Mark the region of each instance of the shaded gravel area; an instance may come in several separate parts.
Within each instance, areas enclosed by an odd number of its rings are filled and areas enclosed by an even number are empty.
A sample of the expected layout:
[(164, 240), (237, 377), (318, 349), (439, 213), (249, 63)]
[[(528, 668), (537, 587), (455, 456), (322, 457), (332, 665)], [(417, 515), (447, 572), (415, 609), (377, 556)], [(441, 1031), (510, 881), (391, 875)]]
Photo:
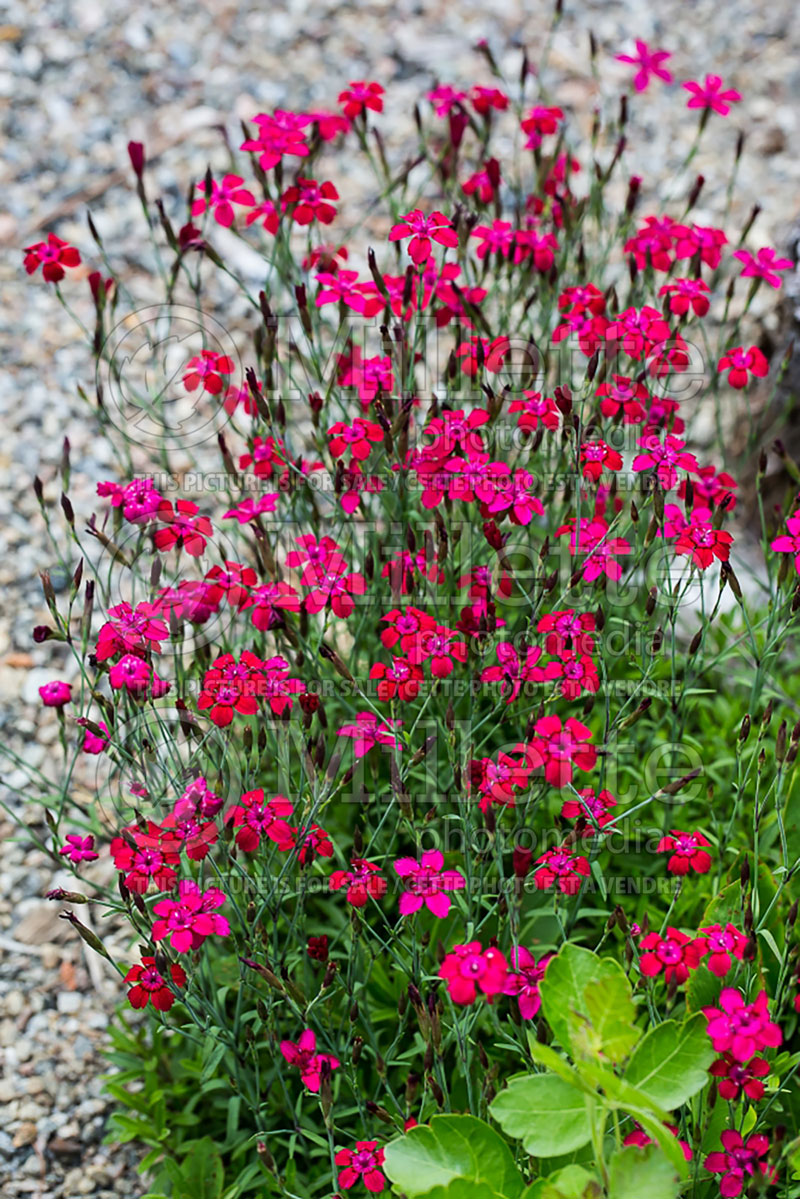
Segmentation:
[[(238, 120), (277, 106), (333, 105), (340, 86), (349, 79), (377, 78), (390, 89), (382, 125), (391, 151), (399, 151), (412, 132), (412, 104), (435, 82), (490, 83), (485, 59), (471, 47), (486, 37), (511, 80), (517, 78), (522, 44), (534, 62), (546, 38), (551, 6), (528, 0), (324, 4), (294, 0), (282, 6), (243, 3), (107, 3), (100, 0), (7, 0), (0, 8), (0, 103), (3, 107), (3, 151), (0, 166), (0, 261), (0, 480), (0, 737), (34, 770), (57, 771), (57, 721), (39, 707), (37, 686), (53, 677), (70, 677), (66, 657), (49, 646), (32, 644), (31, 627), (47, 620), (37, 571), (55, 564), (31, 485), (38, 472), (50, 497), (58, 496), (57, 467), (65, 434), (72, 445), (72, 501), (85, 515), (92, 510), (96, 481), (114, 476), (113, 455), (84, 410), (75, 385), (93, 386), (86, 348), (44, 284), (25, 280), (19, 249), (50, 228), (93, 254), (84, 219), (88, 203), (107, 245), (135, 277), (141, 268), (137, 201), (131, 189), (125, 145), (132, 138), (144, 141), (154, 161), (151, 190), (162, 189), (168, 205), (178, 206), (189, 180), (228, 166), (223, 130), (238, 145)], [(90, 962), (44, 891), (68, 883), (36, 843), (46, 834), (38, 807), (24, 804), (28, 775), (20, 767), (0, 774), (0, 796), (31, 830), (24, 833), (0, 810), (4, 847), (0, 876), (0, 1188), (9, 1199), (29, 1194), (40, 1199), (143, 1194), (133, 1151), (101, 1146), (109, 1109), (100, 1080), (105, 1029), (121, 994), (118, 981), (97, 959)], [(729, 121), (717, 121), (693, 167), (708, 178), (697, 221), (712, 220), (722, 207), (738, 127), (749, 132), (728, 231), (740, 228), (753, 202), (764, 207), (748, 244), (779, 245), (796, 213), (800, 165), (800, 26), (792, 0), (640, 3), (636, 1), (568, 2), (550, 50), (550, 96), (588, 128), (593, 107), (628, 81), (628, 69), (612, 61), (637, 35), (675, 52), (670, 66), (679, 80), (717, 71), (746, 98)], [(648, 181), (668, 178), (691, 144), (696, 123), (684, 111), (685, 95), (677, 83), (636, 102), (630, 168)], [(360, 198), (375, 194), (371, 176), (354, 156), (337, 171), (345, 214), (357, 211)], [(758, 295), (764, 325), (775, 328), (774, 295)], [(591, 76), (588, 29), (599, 42), (599, 79)], [(91, 788), (91, 770), (74, 784)]]

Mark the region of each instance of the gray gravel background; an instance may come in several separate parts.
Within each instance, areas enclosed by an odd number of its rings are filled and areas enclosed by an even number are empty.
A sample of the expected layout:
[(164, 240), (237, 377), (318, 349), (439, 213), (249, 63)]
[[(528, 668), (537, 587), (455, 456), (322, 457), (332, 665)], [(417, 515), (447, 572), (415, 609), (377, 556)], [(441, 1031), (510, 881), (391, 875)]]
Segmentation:
[[(4, 363), (0, 378), (0, 589), (0, 735), (35, 769), (51, 770), (58, 725), (38, 704), (37, 686), (68, 669), (56, 650), (31, 644), (31, 627), (47, 619), (36, 572), (53, 562), (30, 483), (39, 472), (52, 498), (63, 435), (73, 444), (72, 502), (91, 512), (96, 480), (113, 475), (113, 457), (82, 411), (75, 384), (92, 385), (85, 349), (47, 287), (23, 274), (19, 248), (51, 228), (93, 256), (84, 216), (89, 201), (104, 238), (136, 272), (137, 210), (124, 146), (133, 137), (158, 154), (153, 180), (175, 201), (210, 162), (219, 170), (227, 165), (220, 127), (238, 144), (238, 119), (272, 107), (333, 104), (340, 86), (350, 78), (377, 78), (390, 88), (381, 128), (398, 147), (409, 132), (413, 102), (435, 81), (489, 83), (487, 65), (472, 45), (486, 37), (513, 80), (524, 43), (535, 62), (549, 23), (550, 7), (535, 0), (356, 3), (231, 4), (13, 0), (0, 5), (0, 105), (4, 108), (0, 193), (0, 343)], [(60, 882), (47, 857), (0, 812), (0, 830), (6, 843), (0, 868), (0, 1178), (3, 1195), (45, 1198), (143, 1194), (131, 1152), (100, 1147), (108, 1106), (101, 1094), (103, 1032), (120, 993), (117, 981), (85, 957), (42, 893)], [(745, 96), (727, 122), (713, 118), (705, 149), (693, 165), (708, 177), (703, 205), (721, 208), (737, 127), (749, 133), (729, 232), (756, 201), (764, 207), (749, 244), (779, 244), (795, 216), (800, 176), (800, 23), (792, 0), (693, 0), (568, 2), (549, 60), (561, 78), (552, 97), (586, 126), (600, 86), (590, 73), (588, 31), (597, 37), (602, 89), (610, 95), (630, 78), (627, 68), (612, 61), (637, 35), (674, 52), (670, 66), (679, 81), (715, 71)], [(636, 169), (648, 184), (668, 177), (691, 143), (695, 125), (677, 81), (670, 89), (657, 84), (635, 108)], [(355, 205), (369, 184), (356, 165), (342, 163), (345, 202)], [(5, 801), (20, 814), (27, 776), (20, 770), (5, 774)], [(763, 321), (775, 325), (772, 294), (761, 299)], [(39, 811), (29, 807), (22, 819), (38, 828)]]

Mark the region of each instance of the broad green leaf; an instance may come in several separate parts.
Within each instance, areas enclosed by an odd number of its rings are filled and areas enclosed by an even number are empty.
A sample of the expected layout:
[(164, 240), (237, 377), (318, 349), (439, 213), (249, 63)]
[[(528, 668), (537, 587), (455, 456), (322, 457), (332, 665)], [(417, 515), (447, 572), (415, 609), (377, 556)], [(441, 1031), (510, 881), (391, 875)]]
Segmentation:
[(602, 1195), (602, 1187), (593, 1174), (576, 1165), (571, 1165), (559, 1170), (545, 1178), (537, 1180), (523, 1194), (522, 1199), (599, 1199)]
[(534, 1061), (556, 1074), (569, 1084), (588, 1093), (594, 1094), (594, 1088), (584, 1081), (577, 1070), (569, 1064), (567, 1060), (550, 1047), (537, 1041), (533, 1032), (528, 1031), (528, 1042), (529, 1050)]
[(589, 1106), (593, 1101), (567, 1081), (555, 1074), (541, 1074), (518, 1077), (511, 1080), (506, 1088), (495, 1098), (490, 1108), (492, 1116), (509, 1135), (522, 1140), (525, 1151), (534, 1156), (555, 1156), (568, 1153), (584, 1145), (591, 1137)]
[(594, 983), (617, 985), (620, 975), (627, 985), (624, 972), (617, 962), (610, 958), (601, 958), (589, 950), (568, 942), (550, 962), (540, 985), (543, 1013), (558, 1040), (564, 1048), (576, 1053), (578, 1048), (571, 1039), (575, 1026), (575, 1015), (579, 1014), (590, 1021), (585, 995), (587, 986)]
[(677, 1108), (700, 1090), (707, 1083), (707, 1071), (715, 1056), (706, 1031), (707, 1022), (702, 1013), (697, 1013), (681, 1025), (673, 1021), (667, 1021), (651, 1029), (640, 1042), (629, 1061), (624, 1074), (624, 1079), (646, 1095), (656, 1104), (668, 1110)]
[(655, 1145), (642, 1148), (631, 1146), (620, 1149), (613, 1156), (609, 1164), (609, 1193), (616, 1199), (676, 1199), (680, 1189), (680, 1179), (664, 1154)]
[(520, 1199), (524, 1184), (508, 1145), (488, 1124), (470, 1115), (439, 1115), (432, 1118), (429, 1126), (417, 1126), (406, 1135), (389, 1143), (386, 1147), (384, 1169), (391, 1182), (411, 1199), (421, 1196), (431, 1199)]
[(630, 982), (621, 970), (618, 974), (612, 975), (606, 980), (588, 983), (584, 991), (584, 1000), (589, 1021), (585, 1030), (588, 1046), (615, 1064), (627, 1058), (643, 1033), (634, 1024), (636, 1009), (631, 994)]

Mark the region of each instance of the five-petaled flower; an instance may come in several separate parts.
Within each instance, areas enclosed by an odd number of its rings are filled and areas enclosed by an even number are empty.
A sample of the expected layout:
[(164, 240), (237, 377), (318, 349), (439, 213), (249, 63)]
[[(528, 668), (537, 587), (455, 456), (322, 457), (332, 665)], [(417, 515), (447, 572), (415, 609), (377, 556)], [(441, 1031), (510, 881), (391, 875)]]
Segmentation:
[(354, 907), (364, 907), (370, 898), (379, 899), (384, 895), (387, 889), (387, 882), (381, 875), (379, 866), (364, 859), (354, 857), (350, 864), (350, 870), (339, 870), (332, 873), (329, 879), (329, 887), (332, 891), (347, 887), (346, 900)]
[(723, 117), (728, 115), (731, 104), (741, 101), (742, 97), (738, 91), (732, 88), (723, 89), (723, 82), (720, 76), (708, 74), (702, 84), (695, 81), (684, 82), (682, 86), (691, 93), (691, 97), (687, 102), (687, 109), (702, 109), (704, 118), (709, 111), (714, 111)]
[(736, 1061), (744, 1064), (763, 1049), (779, 1047), (783, 1039), (780, 1027), (770, 1020), (766, 990), (760, 991), (754, 1002), (748, 1004), (740, 990), (733, 988), (724, 988), (720, 995), (718, 1008), (710, 1007), (702, 1009), (708, 1021), (707, 1031), (715, 1051), (719, 1053), (729, 1052)]
[(33, 274), (41, 265), (44, 279), (48, 282), (58, 283), (65, 275), (65, 267), (71, 268), (80, 265), (81, 260), (79, 251), (52, 233), (48, 233), (46, 242), (35, 243), (25, 249), (24, 267), (28, 274)]
[[(134, 1008), (141, 1009), (151, 1003), (154, 1009), (160, 1012), (170, 1011), (175, 1001), (175, 993), (156, 966), (154, 956), (143, 955), (140, 963), (131, 967), (123, 979), (125, 984), (132, 984), (128, 993), (128, 1000)], [(173, 987), (183, 987), (186, 983), (186, 973), (178, 963), (170, 963), (169, 974)]]
[(380, 1168), (384, 1161), (384, 1150), (378, 1147), (376, 1141), (356, 1142), (354, 1149), (343, 1149), (337, 1152), (334, 1159), (337, 1166), (343, 1167), (338, 1174), (337, 1183), (346, 1190), (352, 1188), (359, 1180), (363, 1181), (367, 1190), (375, 1194), (384, 1190), (386, 1179)]
[(296, 1043), (286, 1040), (280, 1041), (280, 1051), (287, 1063), (299, 1070), (302, 1082), (312, 1092), (319, 1092), (323, 1070), (331, 1071), (339, 1067), (340, 1063), (333, 1055), (317, 1052), (317, 1042), (315, 1033), (310, 1029), (304, 1029)]
[(461, 1005), (470, 1005), (476, 1000), (478, 988), (491, 1002), (496, 995), (503, 993), (509, 970), (507, 959), (498, 949), (493, 947), (483, 950), (479, 941), (474, 941), (455, 946), (445, 958), (439, 970), (439, 977), (446, 980), (450, 996), (454, 1003)]
[(720, 1194), (723, 1199), (734, 1199), (741, 1194), (747, 1184), (759, 1175), (772, 1179), (775, 1172), (764, 1159), (769, 1149), (769, 1140), (765, 1134), (752, 1134), (745, 1143), (740, 1132), (727, 1128), (720, 1135), (722, 1150), (713, 1152), (706, 1157), (704, 1163), (706, 1169), (713, 1173), (720, 1174)]
[(399, 898), (399, 910), (402, 915), (408, 915), (425, 906), (435, 917), (444, 918), (450, 912), (451, 901), (446, 892), (465, 888), (465, 879), (458, 870), (444, 870), (444, 858), (442, 852), (434, 849), (424, 851), (419, 861), (413, 858), (399, 858), (394, 863), (394, 870), (403, 881), (406, 889)]
[(153, 910), (158, 919), (154, 922), (151, 935), (154, 941), (169, 939), (172, 947), (176, 952), (186, 952), (198, 948), (208, 936), (214, 935), (224, 937), (230, 933), (229, 921), (216, 910), (226, 902), (226, 897), (219, 888), (212, 887), (203, 892), (193, 880), (183, 878), (178, 885), (178, 900), (162, 899), (155, 904)]
[(616, 55), (617, 60), (638, 67), (633, 81), (637, 92), (641, 92), (647, 89), (651, 76), (658, 78), (668, 83), (672, 82), (672, 75), (663, 65), (671, 56), (670, 52), (662, 50), (651, 49), (643, 40), (635, 39), (636, 55)]
[(684, 875), (692, 872), (706, 874), (710, 868), (712, 860), (711, 856), (705, 849), (711, 844), (701, 832), (688, 833), (673, 829), (669, 835), (663, 837), (656, 848), (657, 853), (671, 853), (666, 866), (670, 873)]
[(432, 242), (451, 248), (458, 247), (458, 235), (450, 219), (440, 212), (436, 211), (427, 216), (418, 208), (404, 215), (401, 222), (392, 226), (389, 235), (389, 241), (404, 240), (409, 237), (408, 253), (415, 265), (419, 266), (427, 261), (432, 249)]

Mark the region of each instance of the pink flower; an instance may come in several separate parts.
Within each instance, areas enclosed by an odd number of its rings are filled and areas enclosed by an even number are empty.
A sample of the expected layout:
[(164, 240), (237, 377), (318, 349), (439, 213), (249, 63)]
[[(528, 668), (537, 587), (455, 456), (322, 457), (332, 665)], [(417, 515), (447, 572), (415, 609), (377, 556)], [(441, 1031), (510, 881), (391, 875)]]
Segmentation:
[(564, 116), (563, 110), (557, 107), (550, 107), (536, 106), (529, 111), (528, 115), (521, 123), (521, 130), (528, 135), (524, 149), (537, 149), (541, 144), (544, 136), (556, 133), (559, 125)]
[(545, 779), (553, 786), (561, 788), (572, 781), (573, 765), (584, 771), (591, 770), (597, 761), (597, 749), (588, 743), (592, 736), (590, 728), (570, 716), (563, 724), (560, 717), (553, 715), (540, 718), (534, 725), (534, 737), (524, 748), (524, 757), (532, 770), (543, 766)]
[(440, 850), (428, 850), (423, 852), (420, 862), (412, 858), (400, 858), (395, 861), (394, 870), (405, 882), (406, 889), (399, 898), (399, 910), (402, 915), (407, 915), (419, 910), (423, 905), (438, 918), (447, 917), (452, 902), (445, 892), (465, 888), (465, 879), (458, 870), (443, 871), (444, 858)]
[(673, 314), (682, 316), (687, 314), (690, 307), (698, 317), (704, 317), (708, 311), (710, 303), (708, 298), (709, 287), (702, 279), (677, 278), (669, 283), (662, 286), (659, 291), (659, 295), (670, 295), (669, 309)]
[(748, 940), (744, 933), (738, 930), (729, 922), (726, 926), (714, 925), (702, 928), (700, 932), (707, 940), (709, 957), (707, 963), (708, 967), (715, 976), (722, 977), (731, 969), (734, 959), (742, 961)]
[(733, 257), (745, 264), (744, 268), (741, 273), (742, 277), (751, 277), (757, 279), (763, 279), (767, 284), (776, 289), (781, 286), (782, 280), (777, 272), (793, 269), (794, 264), (790, 258), (777, 258), (775, 249), (764, 247), (758, 250), (755, 257), (748, 251), (744, 249), (735, 251)]
[(330, 180), (319, 183), (314, 179), (298, 176), (296, 183), (285, 190), (281, 197), (281, 207), (283, 212), (291, 211), (291, 218), (300, 226), (310, 225), (314, 220), (326, 225), (332, 223), (336, 215), (335, 205), (331, 202), (339, 199), (338, 191)]
[(535, 860), (538, 866), (534, 873), (534, 881), (537, 888), (541, 890), (548, 889), (556, 885), (561, 892), (568, 895), (575, 895), (580, 889), (584, 880), (590, 873), (590, 865), (588, 859), (581, 855), (576, 855), (567, 848), (559, 847), (547, 851)]
[(760, 1174), (771, 1179), (775, 1174), (766, 1161), (761, 1160), (769, 1151), (769, 1140), (764, 1134), (752, 1134), (745, 1143), (740, 1133), (731, 1129), (727, 1129), (719, 1136), (724, 1151), (713, 1152), (706, 1157), (704, 1165), (708, 1171), (722, 1175), (720, 1182), (720, 1195), (725, 1199), (734, 1199), (741, 1194), (748, 1180)]
[(795, 558), (795, 569), (800, 575), (800, 509), (797, 509), (786, 521), (788, 533), (780, 536), (772, 541), (770, 547), (774, 552), (794, 554)]
[(196, 184), (197, 190), (202, 193), (203, 198), (195, 200), (191, 208), (191, 216), (201, 215), (209, 206), (212, 210), (215, 221), (226, 228), (233, 224), (234, 216), (233, 204), (251, 208), (257, 204), (252, 192), (242, 187), (244, 180), (237, 175), (227, 174), (219, 184), (214, 179)]
[(432, 242), (453, 248), (458, 247), (458, 237), (450, 219), (440, 212), (436, 211), (427, 216), (418, 208), (404, 215), (402, 222), (393, 226), (389, 234), (389, 241), (411, 239), (407, 250), (414, 264), (418, 266), (427, 260), (431, 252)]
[(377, 744), (400, 748), (396, 735), (392, 730), (400, 726), (403, 722), (398, 720), (382, 722), (371, 712), (362, 712), (357, 714), (355, 724), (341, 726), (336, 735), (352, 738), (354, 743), (354, 753), (356, 758), (361, 758)]
[(728, 380), (730, 385), (738, 390), (745, 387), (749, 381), (749, 373), (757, 377), (764, 377), (768, 374), (769, 364), (763, 353), (757, 347), (751, 346), (746, 352), (742, 346), (730, 349), (720, 359), (718, 366), (718, 371), (728, 370)]
[(95, 733), (88, 727), (89, 721), (85, 718), (79, 718), (76, 723), (85, 728), (85, 733), (82, 747), (82, 751), (91, 755), (96, 755), (104, 751), (109, 742), (109, 731), (107, 725), (101, 721), (96, 722), (96, 727), (101, 730), (101, 734)]
[(702, 509), (695, 509), (692, 515), (692, 519), (678, 534), (675, 545), (675, 551), (677, 555), (690, 554), (693, 563), (701, 569), (705, 569), (712, 564), (715, 558), (724, 561), (728, 561), (730, 546), (733, 542), (733, 535), (723, 530), (715, 529), (709, 519), (710, 513)]
[(333, 872), (329, 879), (330, 890), (337, 890), (347, 886), (346, 899), (354, 907), (364, 907), (370, 898), (379, 899), (384, 895), (387, 889), (387, 882), (380, 874), (380, 867), (363, 859), (356, 858), (351, 860), (351, 867), (349, 871), (341, 870)]
[(673, 874), (686, 875), (691, 871), (702, 874), (707, 873), (710, 868), (712, 860), (711, 855), (706, 852), (704, 847), (709, 846), (709, 841), (700, 832), (686, 833), (672, 829), (670, 835), (663, 837), (656, 848), (657, 853), (669, 852), (671, 855), (667, 864), (668, 871)]
[(71, 701), (71, 684), (58, 680), (52, 680), (38, 688), (43, 705), (49, 707), (61, 708), (66, 704)]
[(155, 942), (169, 938), (172, 948), (177, 952), (187, 952), (200, 946), (206, 937), (213, 935), (224, 937), (230, 933), (229, 922), (215, 910), (227, 901), (219, 889), (213, 887), (201, 893), (199, 886), (193, 880), (185, 879), (178, 884), (179, 899), (161, 899), (152, 908), (158, 919), (153, 923), (152, 937)]
[(456, 945), (446, 957), (439, 971), (439, 976), (447, 981), (449, 994), (454, 1003), (461, 1005), (470, 1005), (476, 1000), (478, 988), (491, 1002), (494, 996), (503, 993), (508, 973), (508, 962), (498, 949), (491, 947), (484, 951), (477, 940), (466, 944)]
[(90, 835), (85, 837), (75, 834), (68, 834), (64, 845), (58, 852), (68, 857), (73, 864), (77, 864), (83, 861), (92, 861), (97, 859), (98, 855), (94, 848), (94, 837)]
[[(632, 1131), (623, 1138), (623, 1146), (633, 1145), (642, 1148), (644, 1148), (655, 1143), (637, 1123)], [(688, 1162), (692, 1160), (692, 1151), (687, 1141), (679, 1140), (679, 1144), (681, 1148), (684, 1158)], [(679, 1130), (677, 1126), (670, 1124), (664, 1126), (678, 1139)]]
[(141, 693), (149, 687), (151, 679), (151, 668), (143, 659), (132, 654), (125, 654), (110, 668), (109, 675), (110, 683), (113, 689), (118, 690), (124, 688), (133, 694)]
[(210, 520), (206, 517), (198, 515), (199, 507), (191, 501), (178, 499), (174, 507), (168, 500), (163, 500), (159, 505), (157, 512), (157, 521), (165, 527), (158, 529), (154, 535), (155, 548), (161, 552), (185, 549), (187, 554), (193, 557), (199, 557), (205, 550), (208, 538), (212, 536), (213, 530)]
[(243, 501), (236, 507), (231, 509), (224, 513), (223, 519), (235, 519), (242, 525), (246, 524), (257, 519), (262, 514), (275, 512), (280, 493), (272, 492), (263, 494), (257, 499), (250, 497)]
[(616, 55), (617, 61), (634, 65), (638, 68), (634, 77), (634, 85), (638, 93), (647, 90), (651, 75), (668, 83), (672, 82), (673, 75), (661, 65), (672, 56), (670, 52), (650, 49), (646, 42), (637, 39), (635, 43), (636, 47), (636, 55)]
[(385, 89), (377, 82), (351, 81), (346, 89), (339, 93), (338, 100), (344, 114), (349, 120), (353, 120), (368, 109), (378, 113), (383, 112), (383, 102), (382, 98)]
[(583, 837), (593, 836), (595, 832), (595, 824), (601, 830), (615, 818), (609, 810), (618, 804), (611, 792), (605, 789), (596, 794), (594, 788), (586, 787), (577, 792), (581, 799), (568, 799), (562, 805), (561, 816), (567, 819), (578, 819), (584, 827)]
[(265, 663), (249, 651), (243, 651), (238, 663), (232, 654), (226, 654), (217, 659), (205, 673), (202, 687), (198, 700), (198, 711), (209, 710), (210, 719), (219, 727), (225, 727), (231, 723), (234, 712), (243, 715), (254, 715), (258, 710), (258, 698), (267, 684), (263, 672)]
[(721, 76), (711, 75), (706, 75), (703, 85), (694, 81), (686, 82), (681, 86), (691, 93), (691, 98), (687, 103), (687, 108), (692, 109), (698, 108), (710, 111), (715, 111), (722, 116), (727, 116), (730, 110), (730, 104), (741, 101), (742, 97), (740, 93), (734, 89), (722, 90), (723, 82)]
[(58, 283), (65, 275), (64, 267), (72, 268), (80, 265), (81, 260), (79, 251), (52, 233), (48, 233), (47, 241), (34, 244), (25, 249), (24, 268), (29, 275), (34, 273), (41, 264), (44, 279), (48, 282)]
[(339, 1061), (331, 1055), (316, 1052), (316, 1037), (312, 1029), (304, 1029), (296, 1043), (285, 1040), (280, 1042), (280, 1050), (287, 1063), (299, 1070), (301, 1079), (308, 1090), (317, 1093), (320, 1088), (322, 1070), (325, 1068), (331, 1071), (339, 1067)]
[(361, 1179), (369, 1192), (376, 1193), (382, 1191), (386, 1184), (386, 1179), (380, 1168), (384, 1161), (384, 1150), (377, 1147), (377, 1141), (357, 1142), (354, 1149), (344, 1149), (337, 1152), (334, 1159), (337, 1166), (345, 1167), (338, 1174), (337, 1185), (347, 1190), (351, 1188)]
[(715, 1051), (719, 1053), (729, 1052), (737, 1062), (746, 1062), (763, 1049), (778, 1047), (783, 1040), (779, 1025), (770, 1022), (766, 990), (761, 990), (753, 1004), (747, 1004), (739, 990), (725, 987), (720, 994), (719, 1008), (710, 1007), (702, 1009), (708, 1021), (707, 1031)]
[(545, 974), (547, 966), (553, 955), (545, 954), (538, 961), (528, 949), (521, 946), (512, 949), (510, 957), (512, 966), (516, 972), (508, 974), (504, 990), (505, 994), (517, 997), (520, 1015), (524, 1021), (533, 1019), (539, 1011), (541, 1004), (539, 985)]

